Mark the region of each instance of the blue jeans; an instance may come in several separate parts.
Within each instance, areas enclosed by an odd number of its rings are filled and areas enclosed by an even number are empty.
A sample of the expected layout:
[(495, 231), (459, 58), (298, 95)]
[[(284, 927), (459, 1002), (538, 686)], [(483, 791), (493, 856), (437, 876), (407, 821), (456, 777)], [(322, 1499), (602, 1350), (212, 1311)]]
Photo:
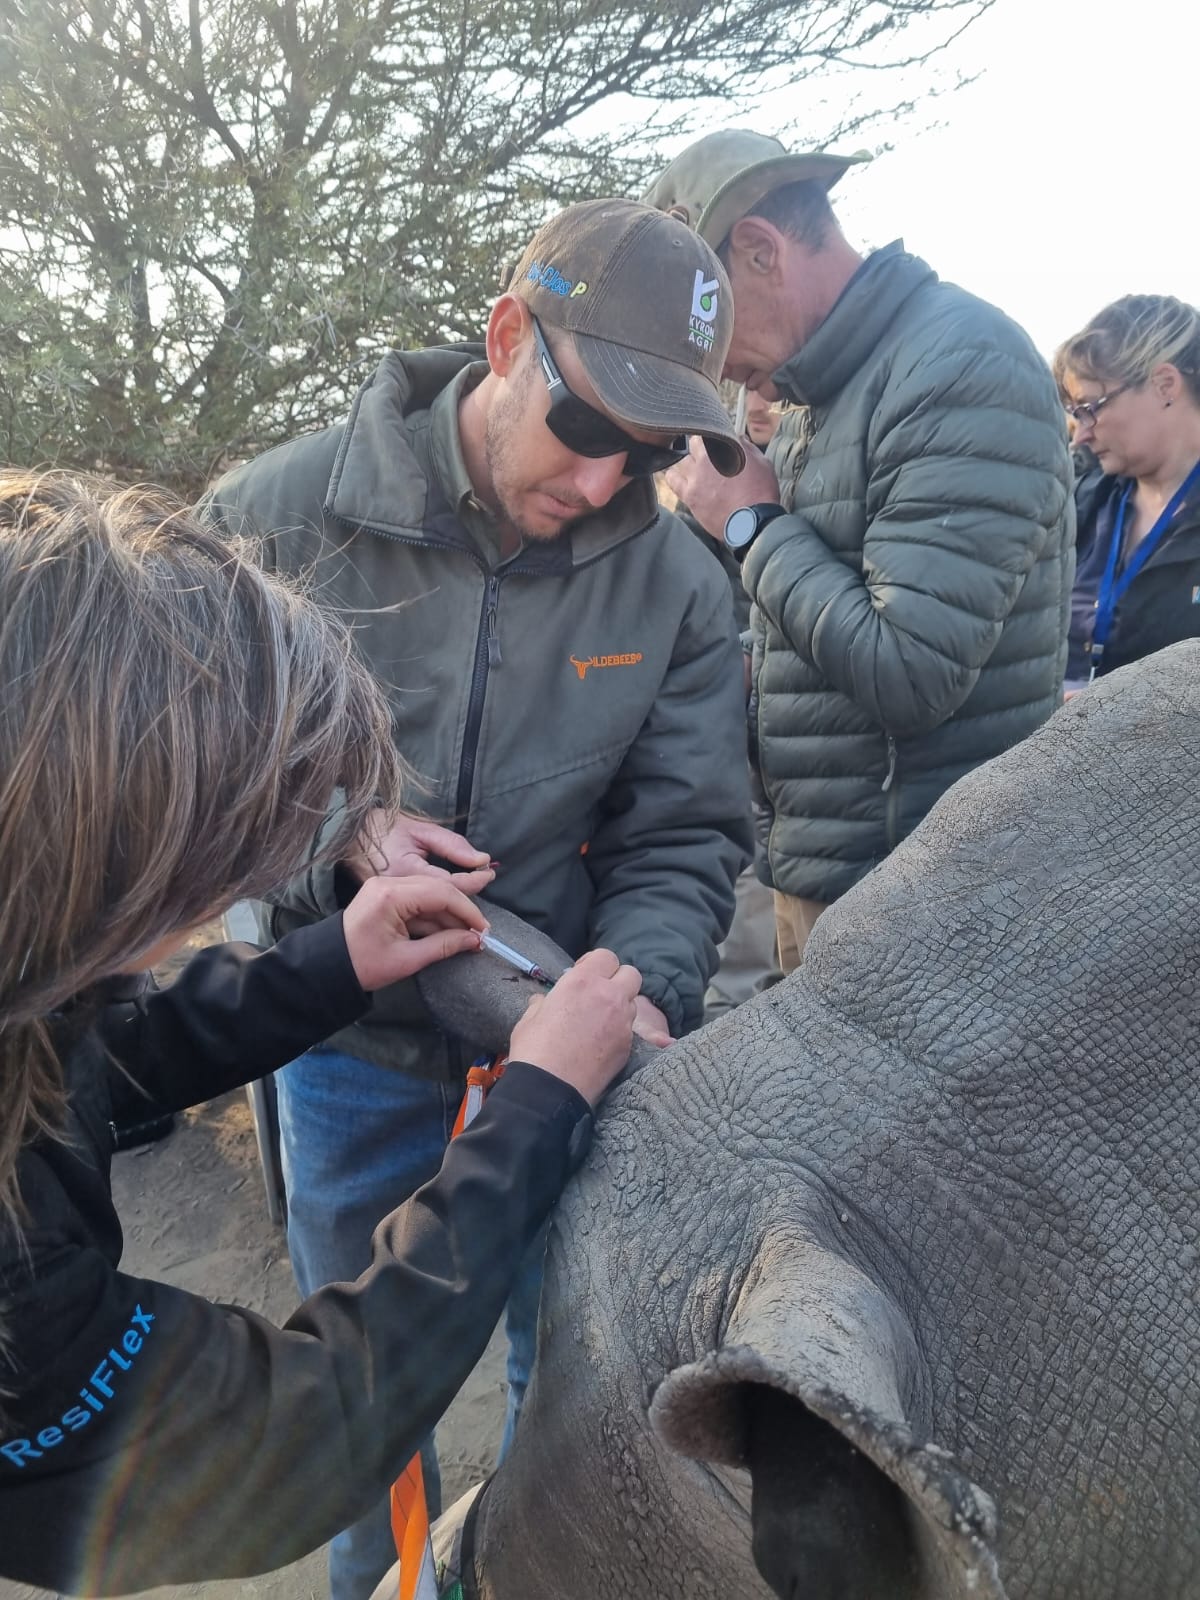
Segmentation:
[[(427, 1081), (319, 1046), (276, 1073), (282, 1166), (288, 1202), (288, 1240), (293, 1269), (301, 1293), (307, 1296), (326, 1283), (354, 1280), (370, 1265), (370, 1239), (378, 1223), (439, 1170), (458, 1110), (459, 1093), (451, 1086)], [(365, 1600), (396, 1559), (386, 1496), (373, 1511), (332, 1540), (330, 1551), (331, 1600)], [(509, 1444), (532, 1366), (545, 1234), (539, 1237), (522, 1268), (507, 1311), (509, 1399), (503, 1449)], [(431, 1517), (440, 1513), (440, 1478), (432, 1436), (422, 1444), (422, 1462)]]
[(538, 1233), (526, 1254), (511, 1289), (506, 1309), (505, 1328), (508, 1344), (506, 1375), (508, 1387), (506, 1419), (497, 1461), (503, 1461), (511, 1446), (523, 1404), (536, 1352), (536, 1337), (548, 1227), (548, 1222)]

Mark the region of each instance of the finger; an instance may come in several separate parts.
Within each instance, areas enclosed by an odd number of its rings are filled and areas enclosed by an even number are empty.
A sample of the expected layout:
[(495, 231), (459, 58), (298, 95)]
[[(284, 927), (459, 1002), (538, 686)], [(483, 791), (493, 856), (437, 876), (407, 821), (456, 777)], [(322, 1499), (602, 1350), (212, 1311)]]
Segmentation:
[(458, 889), (448, 877), (440, 878), (413, 876), (406, 879), (391, 880), (393, 907), (395, 914), (407, 922), (412, 919), (422, 917), (438, 920), (448, 917), (460, 925), (482, 932), (488, 927), (487, 920), (479, 906)]
[(396, 879), (412, 877), (425, 877), (448, 880), (452, 876), (448, 869), (428, 862), (419, 852), (410, 850), (389, 860), (380, 870), (379, 875)]
[[(444, 929), (463, 927), (463, 920), (457, 912), (457, 908), (444, 909), (405, 915), (402, 919), (410, 935), (416, 937)], [(483, 926), (478, 932), (487, 932), (490, 925), (485, 918)]]
[(642, 976), (638, 969), (630, 965), (620, 965), (617, 970), (612, 976), (612, 981), (622, 992), (635, 1001), (641, 992)]
[(410, 945), (408, 963), (410, 972), (416, 972), (452, 956), (479, 949), (478, 934), (464, 929), (448, 929), (439, 931), (413, 941)]
[(634, 1034), (651, 1044), (661, 1048), (672, 1042), (670, 1034), (662, 1029), (660, 1025), (639, 1019), (635, 1019), (633, 1026)]
[(480, 893), (495, 880), (495, 871), (488, 866), (467, 872), (461, 872), (448, 875), (450, 883), (462, 893), (471, 895)]
[(584, 954), (577, 960), (573, 969), (588, 975), (607, 978), (615, 975), (620, 966), (617, 956), (610, 950), (600, 947)]
[[(408, 917), (405, 924), (406, 935), (411, 938), (423, 938), (446, 930), (463, 931), (461, 922), (448, 913), (425, 916)], [(475, 930), (470, 930), (477, 940), (480, 934)], [(398, 932), (398, 937), (405, 937), (405, 932)]]
[(535, 993), (529, 1000), (520, 1020), (522, 1022), (530, 1020), (537, 1016), (540, 1010), (546, 1002), (547, 996), (541, 993)]
[(464, 868), (475, 869), (485, 866), (489, 859), (487, 852), (474, 848), (463, 835), (438, 824), (423, 821), (414, 823), (411, 829), (412, 837), (424, 848), (441, 858)]
[(661, 1049), (665, 1048), (672, 1042), (668, 1036), (656, 1033), (644, 1032), (636, 1025), (632, 1030), (634, 1035), (645, 1043), (655, 1048)]

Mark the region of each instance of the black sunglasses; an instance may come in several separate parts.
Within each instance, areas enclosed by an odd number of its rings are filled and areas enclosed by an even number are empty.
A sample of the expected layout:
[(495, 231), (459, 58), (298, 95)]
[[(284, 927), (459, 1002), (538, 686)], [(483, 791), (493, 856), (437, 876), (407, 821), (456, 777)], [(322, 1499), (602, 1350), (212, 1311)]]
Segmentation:
[(615, 423), (571, 391), (553, 359), (536, 318), (531, 318), (538, 356), (551, 401), (546, 422), (552, 433), (573, 453), (593, 459), (624, 455), (626, 459), (626, 476), (649, 476), (667, 469), (688, 455), (687, 438), (681, 434), (668, 445), (652, 445), (633, 438)]

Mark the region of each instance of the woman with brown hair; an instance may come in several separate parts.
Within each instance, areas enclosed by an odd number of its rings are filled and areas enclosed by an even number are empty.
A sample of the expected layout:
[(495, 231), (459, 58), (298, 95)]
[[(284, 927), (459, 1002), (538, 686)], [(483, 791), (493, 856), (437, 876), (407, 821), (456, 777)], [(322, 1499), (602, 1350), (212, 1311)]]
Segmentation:
[(1096, 463), (1077, 483), (1077, 568), (1072, 600), (1066, 690), (1072, 694), (1097, 676), (1178, 641), (1200, 635), (1200, 310), (1167, 296), (1130, 295), (1104, 308), (1057, 352), (1053, 369), (1073, 427), (1073, 447), (1090, 452)]
[(514, 1062), (436, 1178), (376, 1231), (373, 1265), (357, 1283), (321, 1289), (279, 1330), (252, 1313), (120, 1273), (121, 1232), (110, 1194), (111, 1125), (133, 1109), (176, 1110), (262, 1075), (363, 1013), (373, 990), (478, 942), (487, 921), (472, 900), (491, 873), (368, 879), (341, 915), (291, 935), (266, 954), (227, 944), (202, 951), (168, 990), (156, 991), (145, 972), (238, 896), (259, 895), (289, 878), (310, 858), (313, 833), (337, 789), (343, 804), (319, 856), (339, 860), (395, 807), (403, 779), (383, 698), (334, 621), (164, 497), (52, 476), (0, 473), (0, 1214), (0, 1575), (75, 1593), (102, 1594), (269, 1569), (318, 1546), (382, 1493), (445, 1407), (483, 1348), (526, 1247), (580, 1153), (593, 1104), (628, 1056), (639, 976), (602, 950), (585, 957), (514, 1030)]

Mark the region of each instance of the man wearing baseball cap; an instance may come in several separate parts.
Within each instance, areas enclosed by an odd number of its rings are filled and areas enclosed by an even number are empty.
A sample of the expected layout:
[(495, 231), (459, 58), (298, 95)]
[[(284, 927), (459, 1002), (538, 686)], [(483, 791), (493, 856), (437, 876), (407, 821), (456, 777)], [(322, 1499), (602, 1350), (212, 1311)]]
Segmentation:
[(947, 283), (897, 242), (863, 257), (845, 240), (827, 192), (862, 156), (787, 152), (778, 141), (749, 131), (712, 133), (684, 150), (657, 179), (645, 199), (691, 226), (719, 254), (734, 289), (735, 325), (724, 374), (761, 394), (800, 405), (805, 437), (774, 442), (774, 467), (752, 450), (746, 472), (727, 482), (695, 450), (667, 479), (708, 533), (736, 554), (753, 608), (752, 726), (765, 799), (758, 871), (774, 889), (781, 964), (795, 967), (817, 916), (907, 835), (956, 779), (1033, 731), (1060, 703), (1073, 558), (1071, 476), (1063, 418), (1047, 366), (1021, 329), (998, 310)]
[[(711, 250), (682, 223), (646, 206), (616, 199), (573, 206), (547, 223), (531, 242), (490, 313), (483, 344), (387, 354), (341, 425), (276, 448), (218, 482), (206, 506), (229, 527), (259, 529), (277, 568), (312, 577), (326, 602), (352, 614), (358, 644), (391, 693), (398, 747), (416, 772), (412, 805), (446, 826), (407, 821), (336, 869), (314, 869), (263, 910), (268, 939), (343, 907), (368, 873), (496, 867), (488, 897), (549, 933), (574, 956), (603, 945), (642, 972), (639, 1031), (660, 1044), (696, 1026), (750, 841), (740, 657), (727, 581), (684, 526), (659, 510), (652, 475), (685, 456), (690, 435), (720, 475), (740, 472), (745, 455), (716, 392), (733, 323), (728, 281)], [(440, 1033), (411, 983), (380, 992), (368, 1017), (277, 1075), (293, 1264), (302, 1290), (357, 1276), (368, 1264), (374, 1225), (437, 1170), (462, 1093), (473, 1042)], [(334, 1542), (330, 1576), (334, 1600), (361, 1600), (395, 1559), (385, 1504)], [(540, 1262), (535, 1259), (510, 1307), (510, 1426), (532, 1361)]]

